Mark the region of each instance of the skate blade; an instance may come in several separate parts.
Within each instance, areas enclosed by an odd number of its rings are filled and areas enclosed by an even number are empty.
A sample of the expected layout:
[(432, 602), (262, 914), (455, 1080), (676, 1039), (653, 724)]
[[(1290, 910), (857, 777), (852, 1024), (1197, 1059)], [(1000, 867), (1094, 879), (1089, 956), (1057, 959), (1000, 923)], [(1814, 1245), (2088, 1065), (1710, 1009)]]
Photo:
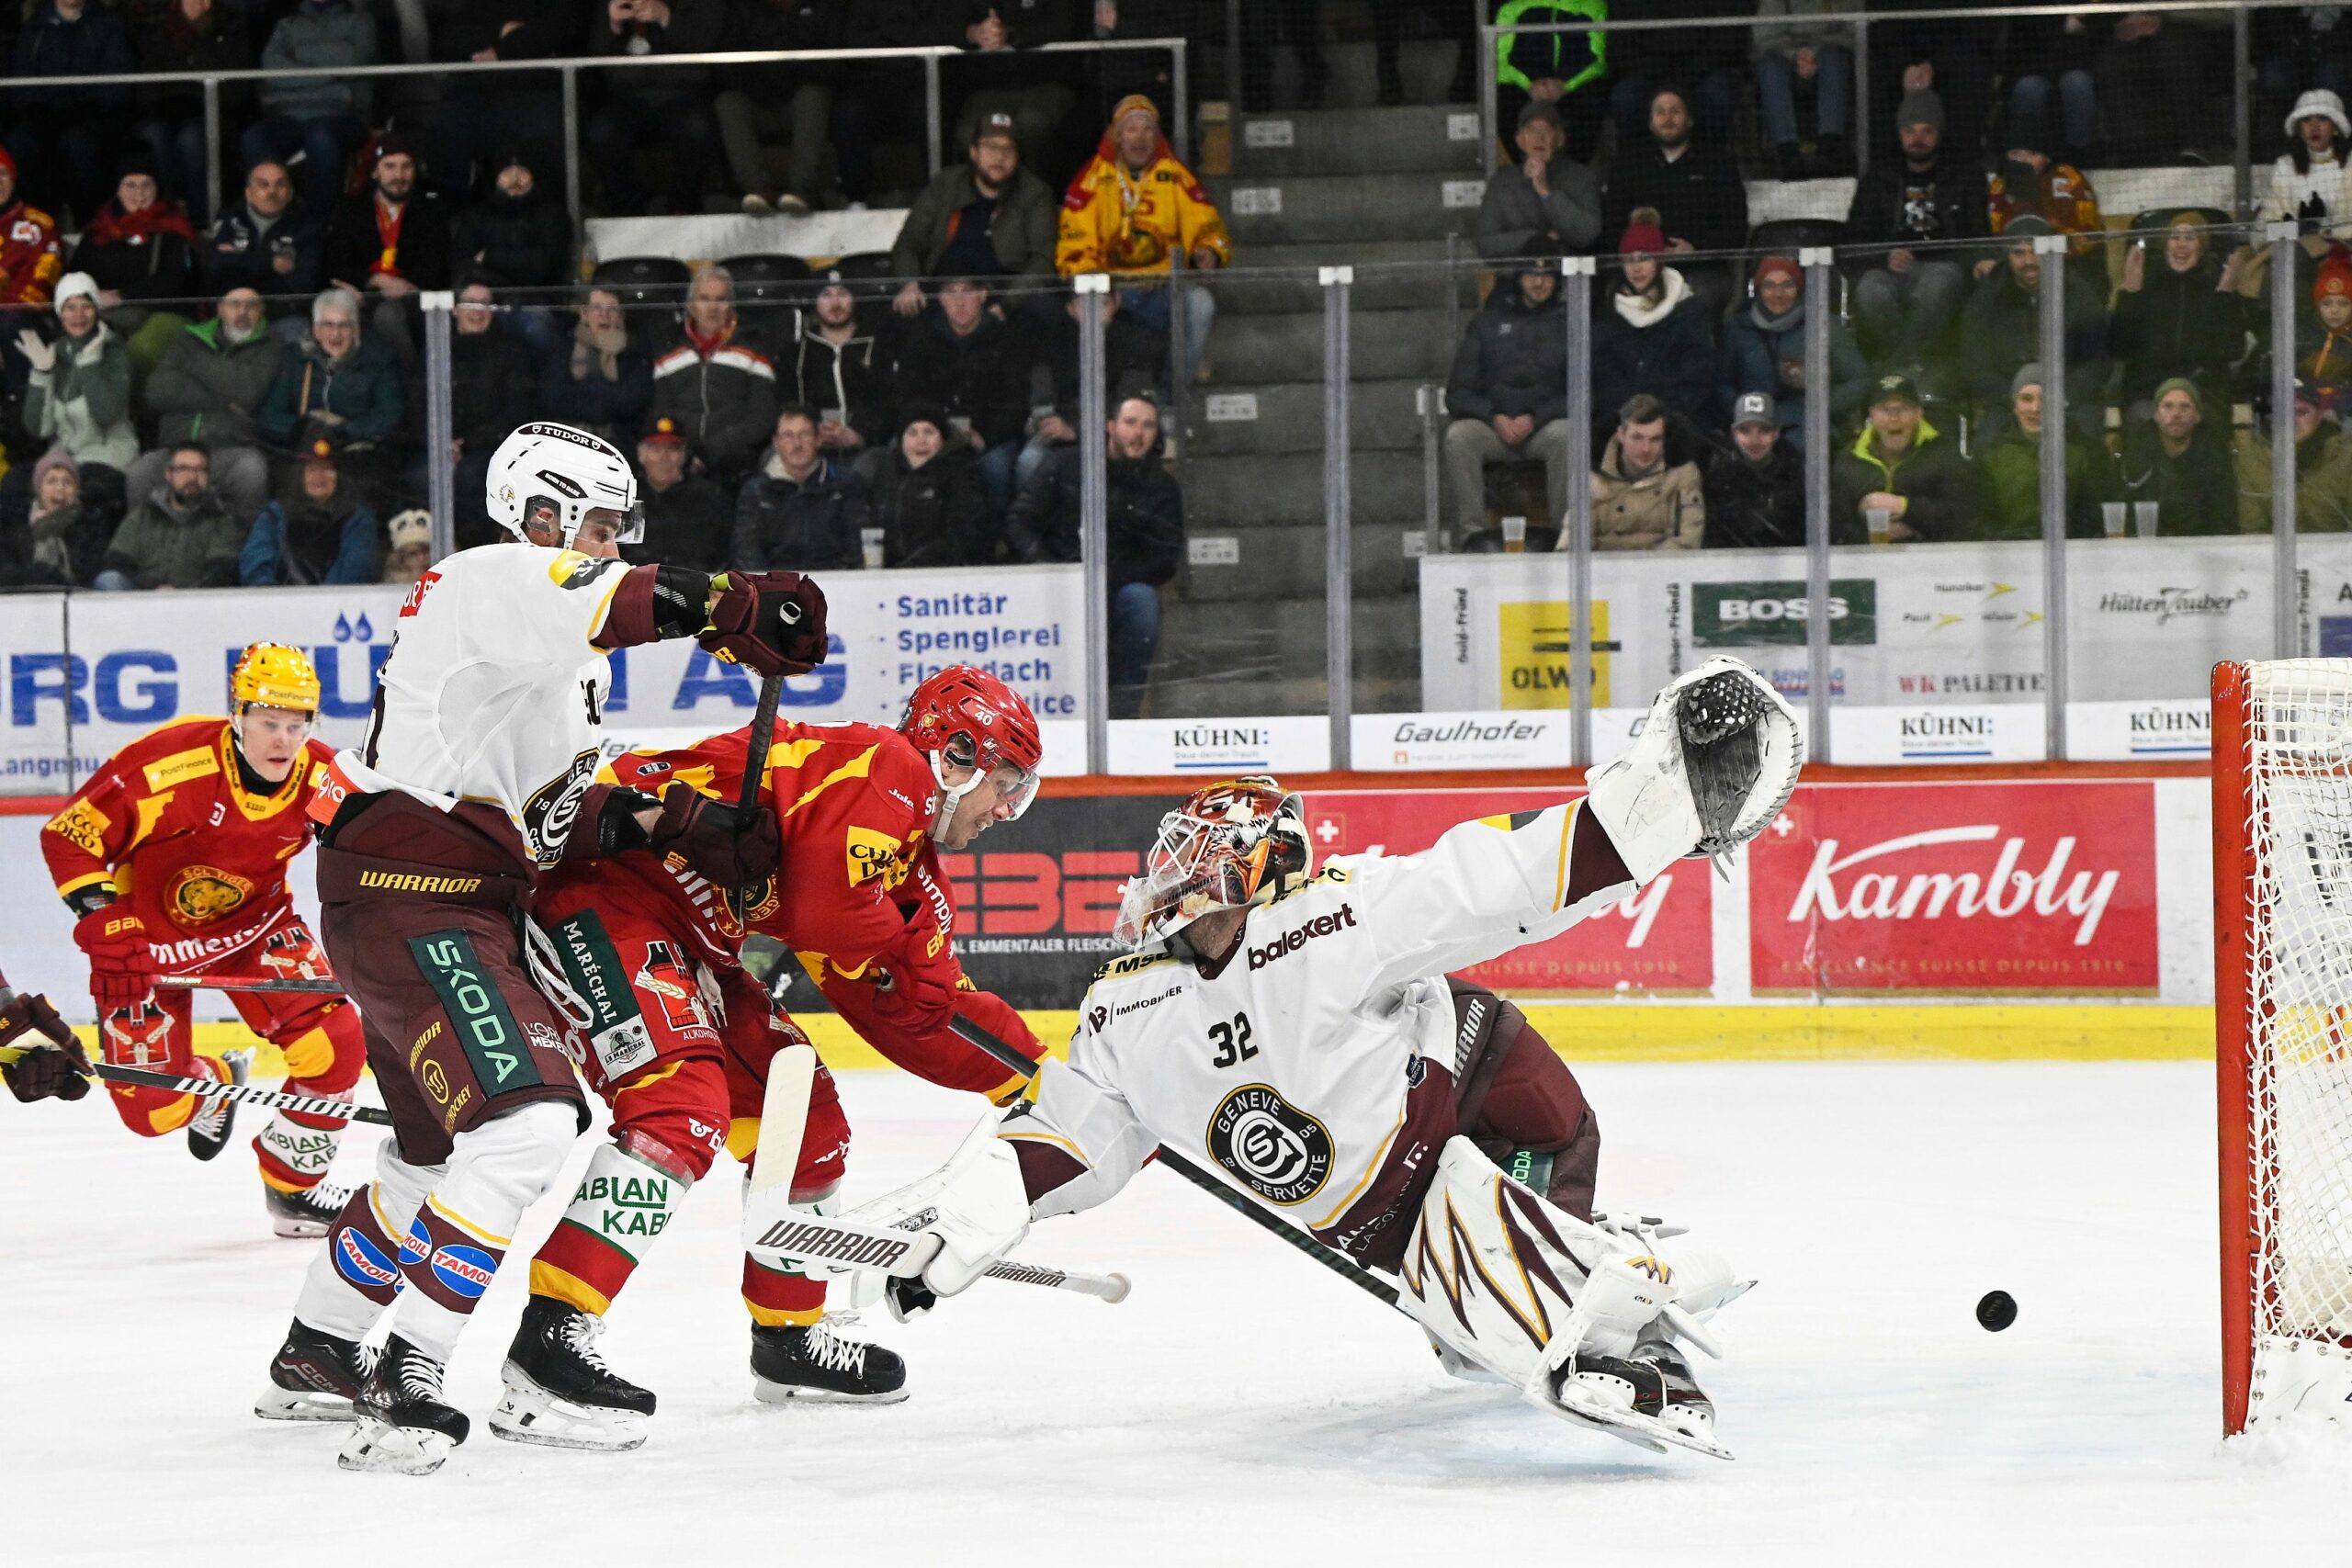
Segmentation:
[(439, 1469), (455, 1445), (447, 1434), (427, 1428), (398, 1427), (373, 1417), (365, 1417), (337, 1454), (338, 1467), (350, 1471), (427, 1476)]
[(314, 1239), (326, 1235), (331, 1228), (329, 1223), (283, 1216), (274, 1216), (272, 1223), (273, 1235), (278, 1238), (298, 1239)]
[(882, 1393), (860, 1394), (812, 1386), (774, 1382), (755, 1374), (753, 1395), (758, 1402), (774, 1404), (837, 1404), (879, 1405), (903, 1402), (909, 1397), (905, 1386)]
[(254, 1399), (254, 1414), (264, 1420), (318, 1423), (331, 1422), (350, 1423), (355, 1417), (350, 1401), (345, 1397), (313, 1390), (283, 1389), (273, 1384), (267, 1387)]
[(1648, 1451), (1665, 1453), (1668, 1447), (1681, 1448), (1727, 1461), (1736, 1457), (1702, 1430), (1679, 1426), (1616, 1405), (1609, 1396), (1594, 1389), (1581, 1387), (1572, 1378), (1555, 1397), (1536, 1396), (1536, 1403), (1574, 1421), (1589, 1426)]
[(488, 1419), (492, 1435), (512, 1442), (578, 1450), (599, 1451), (627, 1451), (641, 1446), (646, 1439), (648, 1417), (633, 1412), (615, 1412), (560, 1399), (519, 1372), (508, 1369), (505, 1393)]

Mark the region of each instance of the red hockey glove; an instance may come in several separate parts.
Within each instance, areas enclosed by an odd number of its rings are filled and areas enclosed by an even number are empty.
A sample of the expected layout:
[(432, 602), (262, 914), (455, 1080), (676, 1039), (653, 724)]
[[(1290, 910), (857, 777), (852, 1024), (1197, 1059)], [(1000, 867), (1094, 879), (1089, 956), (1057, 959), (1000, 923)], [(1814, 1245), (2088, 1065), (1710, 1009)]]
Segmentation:
[(662, 812), (650, 831), (650, 847), (658, 853), (677, 852), (696, 874), (722, 887), (751, 887), (773, 877), (780, 859), (779, 833), (774, 812), (759, 807), (749, 812), (705, 795), (684, 782), (673, 781), (661, 795)]
[(88, 1093), (89, 1063), (81, 1046), (44, 996), (13, 994), (0, 987), (0, 1075), (18, 1101), (29, 1102), (48, 1098), (79, 1100)]
[(743, 664), (763, 676), (803, 674), (824, 661), (828, 650), (825, 594), (813, 580), (793, 571), (752, 572), (729, 571), (712, 577), (707, 626), (697, 637), (701, 646), (721, 661)]
[[(922, 1034), (945, 1027), (954, 1012), (963, 971), (928, 906), (919, 906), (904, 931), (876, 960), (873, 971), (876, 1012), (909, 1033)], [(940, 944), (935, 955), (928, 950), (934, 940)]]
[(139, 1004), (153, 992), (156, 976), (143, 923), (127, 906), (119, 902), (101, 906), (83, 916), (74, 927), (74, 939), (91, 961), (91, 991), (101, 1015)]

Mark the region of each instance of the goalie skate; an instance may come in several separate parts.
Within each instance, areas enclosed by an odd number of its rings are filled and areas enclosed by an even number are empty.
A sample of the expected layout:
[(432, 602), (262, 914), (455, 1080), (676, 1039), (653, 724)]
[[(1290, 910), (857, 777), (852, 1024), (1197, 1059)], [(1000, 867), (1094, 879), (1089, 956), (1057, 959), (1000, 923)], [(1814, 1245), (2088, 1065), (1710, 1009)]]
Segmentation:
[(1556, 1377), (1545, 1379), (1531, 1394), (1532, 1401), (1566, 1417), (1656, 1453), (1675, 1446), (1729, 1461), (1736, 1455), (1714, 1440), (1713, 1405), (1692, 1379), (1680, 1355), (1665, 1347), (1645, 1346), (1640, 1355), (1628, 1359), (1580, 1352)]

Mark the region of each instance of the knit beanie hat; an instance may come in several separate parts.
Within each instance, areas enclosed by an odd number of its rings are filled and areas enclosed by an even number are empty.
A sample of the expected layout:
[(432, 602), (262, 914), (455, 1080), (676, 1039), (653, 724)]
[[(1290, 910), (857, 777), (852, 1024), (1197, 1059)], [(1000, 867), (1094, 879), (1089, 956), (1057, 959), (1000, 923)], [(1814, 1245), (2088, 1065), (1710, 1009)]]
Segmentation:
[(2203, 398), (2194, 382), (2187, 378), (2175, 377), (2161, 382), (2155, 389), (2153, 401), (2159, 403), (2172, 391), (2178, 390), (2186, 393), (2201, 415), (2203, 412)]
[(1906, 92), (1899, 104), (1895, 121), (1898, 131), (1912, 125), (1926, 124), (1933, 126), (1940, 136), (1945, 127), (1944, 108), (1939, 95), (1931, 88), (1917, 88)]

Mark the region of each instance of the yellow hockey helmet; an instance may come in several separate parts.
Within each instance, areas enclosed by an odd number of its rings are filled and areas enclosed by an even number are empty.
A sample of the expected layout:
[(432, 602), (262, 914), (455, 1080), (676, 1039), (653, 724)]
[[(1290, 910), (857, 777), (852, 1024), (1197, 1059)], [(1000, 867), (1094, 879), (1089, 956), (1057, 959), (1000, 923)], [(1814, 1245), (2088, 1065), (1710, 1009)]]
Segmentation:
[(251, 644), (243, 650), (232, 672), (230, 685), (232, 700), (239, 707), (254, 705), (316, 714), (321, 703), (321, 684), (311, 660), (299, 649), (266, 641)]

